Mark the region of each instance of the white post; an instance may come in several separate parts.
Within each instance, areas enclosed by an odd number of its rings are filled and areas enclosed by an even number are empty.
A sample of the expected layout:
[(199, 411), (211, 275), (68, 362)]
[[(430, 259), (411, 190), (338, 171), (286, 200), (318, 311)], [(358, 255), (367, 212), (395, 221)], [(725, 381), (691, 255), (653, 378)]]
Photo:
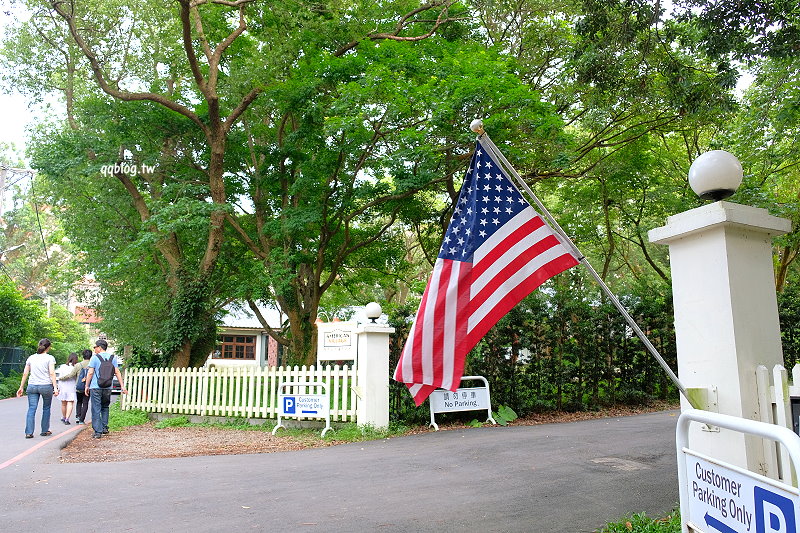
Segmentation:
[(356, 330), (358, 337), (357, 381), (357, 392), (358, 396), (356, 413), (358, 425), (370, 425), (376, 428), (387, 428), (389, 424), (389, 335), (395, 332), (395, 328), (374, 324), (362, 324)]
[[(790, 221), (772, 216), (764, 209), (720, 201), (667, 218), (667, 225), (649, 231), (650, 242), (669, 245), (672, 279), (679, 376), (690, 394), (704, 402), (706, 409), (729, 415), (755, 420), (759, 419), (756, 379), (756, 367), (761, 364), (771, 368), (783, 361), (772, 258), (772, 238), (791, 231)], [(691, 448), (719, 459), (767, 475), (763, 448), (757, 438), (726, 430), (695, 425), (690, 432)], [(691, 407), (682, 397), (682, 411)]]

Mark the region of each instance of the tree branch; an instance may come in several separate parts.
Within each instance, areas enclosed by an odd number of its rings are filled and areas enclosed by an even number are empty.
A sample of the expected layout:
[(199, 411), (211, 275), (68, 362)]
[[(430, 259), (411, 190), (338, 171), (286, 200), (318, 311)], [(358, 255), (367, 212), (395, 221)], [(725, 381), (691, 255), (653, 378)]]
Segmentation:
[(188, 118), (200, 126), (203, 131), (207, 133), (207, 127), (196, 114), (186, 107), (159, 94), (148, 92), (133, 92), (123, 91), (110, 85), (106, 79), (99, 61), (95, 53), (79, 33), (73, 15), (64, 10), (62, 1), (51, 1), (50, 5), (68, 25), (69, 31), (78, 47), (89, 62), (91, 70), (101, 89), (107, 94), (124, 101), (150, 101), (161, 105)]

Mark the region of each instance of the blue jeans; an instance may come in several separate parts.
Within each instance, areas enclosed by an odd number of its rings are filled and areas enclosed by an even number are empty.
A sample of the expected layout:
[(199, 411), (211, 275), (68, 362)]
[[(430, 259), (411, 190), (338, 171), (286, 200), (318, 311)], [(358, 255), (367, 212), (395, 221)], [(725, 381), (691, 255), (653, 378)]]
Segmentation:
[(111, 398), (111, 389), (96, 389), (92, 388), (90, 392), (92, 423), (92, 427), (95, 435), (99, 435), (108, 430), (109, 407)]
[(51, 406), (54, 390), (52, 385), (29, 385), (26, 390), (29, 404), (26, 419), (25, 435), (30, 435), (34, 433), (35, 423), (35, 416), (40, 397), (41, 397), (43, 406), (41, 424), (41, 433), (49, 432)]

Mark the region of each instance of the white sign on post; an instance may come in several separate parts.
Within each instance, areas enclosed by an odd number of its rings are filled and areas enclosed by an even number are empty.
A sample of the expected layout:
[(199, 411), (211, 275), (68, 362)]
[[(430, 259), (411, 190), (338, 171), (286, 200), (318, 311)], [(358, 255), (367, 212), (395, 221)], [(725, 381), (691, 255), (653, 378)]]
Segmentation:
[(435, 413), (464, 411), (475, 410), (487, 410), (488, 414), (487, 422), (496, 423), (491, 414), (491, 403), (488, 382), (484, 376), (463, 376), (460, 381), (475, 380), (482, 381), (485, 385), (481, 387), (458, 388), (455, 392), (442, 389), (437, 389), (433, 391), (429, 397), (430, 414), (431, 420), (430, 424), (434, 429), (438, 431), (438, 426), (435, 421), (434, 417)]
[(683, 412), (679, 418), (676, 437), (682, 530), (706, 533), (798, 533), (798, 519), (800, 515), (800, 490), (793, 486), (704, 455), (689, 448), (688, 429), (691, 422), (708, 424), (747, 434), (755, 435), (778, 442), (788, 451), (796, 470), (800, 464), (800, 438), (787, 428), (723, 414), (690, 409)]
[(317, 361), (355, 360), (357, 352), (357, 337), (356, 330), (357, 324), (353, 322), (331, 322), (327, 323), (317, 323), (318, 334)]
[(683, 488), (688, 492), (689, 515), (686, 521), (699, 531), (716, 532), (797, 533), (797, 519), (800, 515), (800, 494), (798, 490), (755, 473), (687, 451), (686, 461), (688, 486)]
[[(329, 397), (326, 384), (321, 382), (286, 382), (280, 384), (278, 398), (278, 423), (272, 431), (273, 436), (283, 426), (282, 419), (287, 417), (296, 418), (323, 418), (327, 421), (321, 435), (323, 438), (325, 433), (332, 429), (330, 425), (330, 408)], [(291, 394), (282, 392), (289, 387), (312, 387), (318, 387), (323, 389), (323, 394)]]

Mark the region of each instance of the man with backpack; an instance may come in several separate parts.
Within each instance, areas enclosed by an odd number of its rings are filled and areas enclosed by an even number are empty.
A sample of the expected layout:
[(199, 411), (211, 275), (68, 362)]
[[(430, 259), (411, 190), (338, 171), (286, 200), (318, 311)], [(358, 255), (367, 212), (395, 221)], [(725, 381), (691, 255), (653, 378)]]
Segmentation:
[(107, 353), (108, 343), (103, 339), (98, 339), (94, 347), (94, 354), (89, 362), (86, 383), (85, 394), (90, 395), (92, 418), (93, 437), (97, 439), (101, 438), (103, 434), (108, 434), (108, 426), (109, 408), (112, 389), (113, 377), (116, 376), (121, 386), (121, 393), (128, 394), (118, 367), (117, 358), (112, 354)]

